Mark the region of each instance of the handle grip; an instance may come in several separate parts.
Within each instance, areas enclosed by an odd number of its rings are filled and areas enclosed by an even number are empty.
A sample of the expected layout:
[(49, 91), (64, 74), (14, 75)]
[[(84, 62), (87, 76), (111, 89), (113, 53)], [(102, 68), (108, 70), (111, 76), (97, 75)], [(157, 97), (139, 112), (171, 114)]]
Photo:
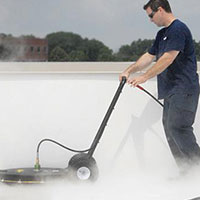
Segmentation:
[(128, 79), (124, 76), (123, 75), (121, 82), (123, 84), (125, 84), (127, 80)]

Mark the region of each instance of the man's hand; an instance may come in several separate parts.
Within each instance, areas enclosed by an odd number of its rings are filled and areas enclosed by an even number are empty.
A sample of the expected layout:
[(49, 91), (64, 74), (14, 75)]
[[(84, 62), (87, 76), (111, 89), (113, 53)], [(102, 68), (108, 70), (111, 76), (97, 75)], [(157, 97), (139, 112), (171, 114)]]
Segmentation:
[(155, 56), (150, 54), (147, 52), (148, 53), (144, 53), (136, 62), (132, 64), (123, 72), (119, 75), (119, 79), (121, 83), (122, 79), (122, 77), (125, 76), (128, 81), (128, 79), (131, 73), (134, 73), (140, 71), (144, 69), (152, 63), (155, 58)]
[(145, 82), (149, 79), (143, 74), (143, 75), (138, 76), (133, 78), (129, 78), (127, 82), (129, 82), (127, 83), (134, 87), (136, 87), (136, 86)]
[(131, 75), (127, 72), (122, 72), (119, 76), (119, 81), (121, 82), (122, 81), (122, 77), (126, 77), (127, 81), (129, 79), (127, 78)]

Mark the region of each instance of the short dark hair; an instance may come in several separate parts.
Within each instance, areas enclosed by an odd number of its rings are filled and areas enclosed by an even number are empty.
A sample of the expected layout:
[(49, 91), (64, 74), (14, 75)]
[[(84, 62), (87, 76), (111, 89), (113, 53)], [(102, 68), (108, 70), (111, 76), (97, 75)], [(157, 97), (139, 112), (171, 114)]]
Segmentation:
[(161, 7), (167, 12), (170, 13), (172, 13), (172, 11), (169, 3), (168, 0), (149, 0), (149, 1), (148, 3), (144, 5), (143, 9), (146, 10), (149, 6), (152, 10), (152, 11), (156, 12), (160, 6)]

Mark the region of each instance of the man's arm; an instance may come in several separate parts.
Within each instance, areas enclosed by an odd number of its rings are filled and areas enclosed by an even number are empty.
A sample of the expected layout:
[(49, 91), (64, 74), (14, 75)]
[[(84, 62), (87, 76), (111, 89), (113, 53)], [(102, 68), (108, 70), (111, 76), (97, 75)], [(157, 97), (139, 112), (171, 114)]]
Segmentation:
[(128, 80), (128, 83), (134, 86), (138, 86), (137, 85), (145, 82), (149, 79), (159, 74), (165, 70), (168, 66), (172, 64), (174, 60), (177, 56), (179, 53), (179, 51), (171, 51), (163, 54), (153, 66), (143, 74), (139, 76)]
[(125, 76), (128, 80), (128, 76), (129, 77), (131, 73), (136, 73), (134, 72), (140, 71), (150, 65), (153, 61), (155, 57), (155, 56), (148, 53), (143, 54), (135, 63), (134, 63), (128, 67), (125, 71), (121, 73), (119, 77), (119, 78), (121, 82), (122, 77)]

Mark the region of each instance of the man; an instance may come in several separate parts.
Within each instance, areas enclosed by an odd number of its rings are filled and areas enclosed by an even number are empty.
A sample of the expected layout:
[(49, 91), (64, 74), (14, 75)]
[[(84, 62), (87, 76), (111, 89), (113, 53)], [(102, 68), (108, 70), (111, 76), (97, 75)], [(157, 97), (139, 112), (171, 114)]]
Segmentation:
[[(120, 74), (119, 79), (121, 80), (123, 75), (127, 78), (127, 82), (134, 87), (145, 82), (152, 77), (157, 76), (158, 90), (158, 99), (164, 99), (163, 122), (164, 129), (169, 146), (178, 166), (182, 167), (186, 165), (190, 166), (199, 162), (200, 158), (200, 148), (196, 141), (192, 126), (194, 122), (199, 98), (199, 81), (197, 72), (197, 65), (192, 36), (190, 31), (187, 26), (175, 17), (172, 12), (168, 0), (150, 0), (144, 7), (149, 18), (154, 23), (159, 27), (164, 27), (158, 33), (152, 46), (147, 53), (145, 53), (133, 64), (128, 67), (125, 71)], [(129, 74), (142, 70), (151, 64), (156, 59), (156, 63), (143, 74), (132, 78), (131, 78)]]

